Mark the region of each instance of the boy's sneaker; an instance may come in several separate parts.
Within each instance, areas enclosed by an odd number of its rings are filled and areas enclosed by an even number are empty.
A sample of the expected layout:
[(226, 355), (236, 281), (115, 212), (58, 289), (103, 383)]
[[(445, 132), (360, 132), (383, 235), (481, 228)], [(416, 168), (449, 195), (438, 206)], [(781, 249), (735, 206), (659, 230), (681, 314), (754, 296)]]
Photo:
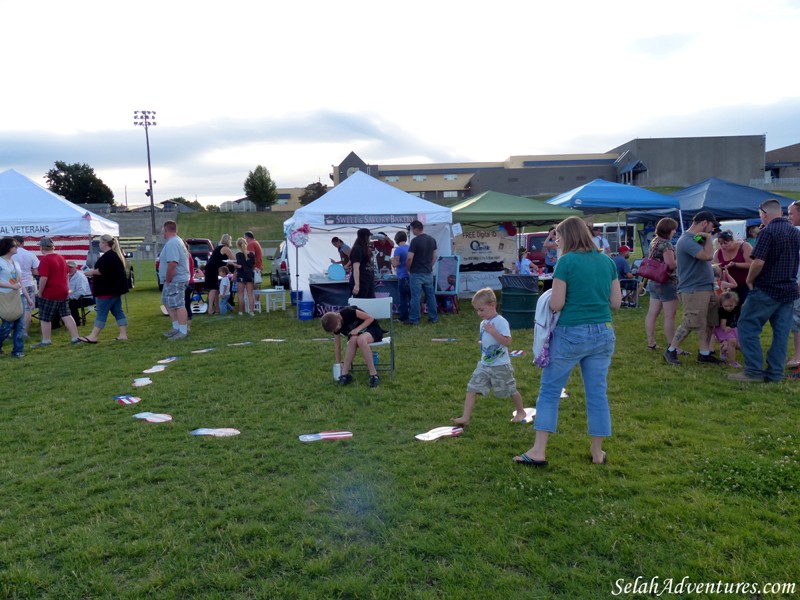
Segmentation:
[(340, 376), (337, 382), (337, 385), (343, 386), (347, 385), (351, 383), (353, 379), (352, 375), (348, 373)]
[(698, 363), (719, 364), (724, 364), (724, 362), (712, 354), (705, 355), (698, 353), (697, 360)]
[(368, 384), (370, 388), (374, 388), (378, 386), (380, 381), (378, 375), (372, 375), (369, 380), (369, 384)]
[(32, 348), (37, 348), (53, 346), (51, 341), (44, 342), (46, 341), (42, 341), (32, 346)]
[(682, 364), (677, 357), (677, 350), (671, 350), (667, 349), (663, 355), (664, 360), (669, 364), (679, 366)]
[(188, 334), (177, 331), (176, 333), (168, 338), (171, 341), (180, 340), (188, 338)]
[(174, 329), (174, 328), (163, 334), (165, 338), (171, 338), (181, 332), (177, 329)]
[(14, 358), (24, 358), (25, 354), (23, 353), (13, 353), (10, 355)]
[(70, 343), (74, 345), (76, 344), (80, 344), (81, 343), (79, 338), (77, 337), (72, 339), (71, 339)]

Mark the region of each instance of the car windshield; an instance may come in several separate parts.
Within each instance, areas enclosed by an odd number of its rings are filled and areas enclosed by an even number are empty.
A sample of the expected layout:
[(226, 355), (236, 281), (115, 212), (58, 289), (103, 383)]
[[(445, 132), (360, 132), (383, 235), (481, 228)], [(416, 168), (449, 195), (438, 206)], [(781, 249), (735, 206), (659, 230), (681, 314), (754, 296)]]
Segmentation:
[(190, 252), (194, 254), (194, 253), (201, 254), (205, 254), (209, 253), (209, 249), (207, 245), (203, 243), (191, 243), (190, 246)]

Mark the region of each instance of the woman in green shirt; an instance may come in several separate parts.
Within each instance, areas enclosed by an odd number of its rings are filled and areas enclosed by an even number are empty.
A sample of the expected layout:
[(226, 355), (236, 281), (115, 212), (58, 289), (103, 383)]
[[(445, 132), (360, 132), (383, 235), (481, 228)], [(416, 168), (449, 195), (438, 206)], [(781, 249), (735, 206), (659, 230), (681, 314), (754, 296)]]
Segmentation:
[(611, 423), (607, 395), (607, 375), (615, 344), (615, 336), (611, 321), (611, 309), (618, 309), (621, 303), (621, 293), (615, 265), (609, 257), (597, 249), (588, 226), (579, 217), (569, 217), (556, 226), (562, 253), (556, 264), (549, 303), (551, 311), (560, 313), (549, 347), (550, 363), (543, 368), (536, 410), (534, 446), (525, 453), (514, 457), (515, 462), (533, 466), (547, 466), (546, 449), (550, 434), (556, 432), (560, 396), (573, 368), (580, 364), (586, 396), (588, 432), (591, 437), (591, 461), (596, 464), (605, 464), (607, 454), (601, 449), (604, 438), (611, 435)]

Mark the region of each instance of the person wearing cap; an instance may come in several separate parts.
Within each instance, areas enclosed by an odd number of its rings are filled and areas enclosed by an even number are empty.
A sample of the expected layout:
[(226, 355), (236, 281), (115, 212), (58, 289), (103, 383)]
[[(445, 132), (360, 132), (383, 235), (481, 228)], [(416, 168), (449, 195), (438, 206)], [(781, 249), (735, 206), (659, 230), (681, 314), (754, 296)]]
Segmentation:
[(592, 226), (592, 234), (594, 242), (598, 249), (605, 254), (610, 256), (611, 252), (610, 248), (610, 244), (607, 239), (603, 235), (603, 228), (600, 226)]
[(39, 269), (39, 286), (38, 295), (39, 317), (42, 336), (41, 341), (32, 348), (51, 346), (52, 321), (59, 316), (70, 333), (72, 344), (79, 344), (77, 327), (76, 323), (70, 312), (68, 302), (69, 291), (68, 278), (68, 268), (65, 260), (61, 255), (55, 253), (54, 244), (51, 238), (45, 236), (39, 239), (41, 254)]
[(718, 249), (715, 253), (714, 262), (722, 269), (727, 271), (737, 284), (735, 291), (739, 297), (739, 306), (743, 305), (749, 291), (746, 281), (751, 261), (752, 246), (747, 241), (735, 240), (732, 230), (723, 230), (717, 236)]
[(612, 259), (616, 267), (621, 289), (623, 294), (622, 306), (636, 307), (636, 295), (638, 292), (638, 282), (636, 281), (629, 262), (629, 257), (632, 250), (626, 245), (621, 245), (618, 249), (618, 254), (612, 257)]
[(83, 306), (89, 306), (95, 302), (92, 296), (92, 292), (87, 278), (85, 274), (73, 259), (66, 262), (68, 268), (69, 306), (71, 315), (76, 322), (76, 324), (80, 323), (80, 308)]
[(163, 235), (166, 242), (160, 254), (159, 269), (159, 279), (165, 283), (162, 292), (162, 303), (167, 310), (172, 322), (172, 328), (163, 335), (170, 340), (180, 340), (188, 338), (188, 316), (185, 304), (185, 294), (190, 278), (190, 256), (186, 249), (183, 241), (177, 233), (177, 224), (172, 219), (164, 222), (162, 229)]
[(247, 231), (243, 234), (247, 242), (246, 251), (248, 253), (252, 252), (254, 256), (253, 280), (254, 286), (260, 287), (263, 280), (262, 272), (263, 270), (263, 250), (259, 242), (256, 240), (252, 231)]
[[(751, 255), (752, 261), (746, 280), (751, 291), (742, 307), (738, 327), (739, 340), (744, 358), (744, 371), (729, 375), (729, 379), (744, 382), (778, 382), (783, 380), (789, 334), (792, 323), (793, 304), (800, 296), (797, 283), (797, 275), (800, 264), (800, 232), (782, 214), (782, 207), (777, 199), (769, 199), (761, 204), (759, 209), (762, 222), (765, 226), (759, 235)], [(772, 342), (766, 357), (766, 369), (764, 365), (764, 355), (760, 339), (762, 331), (768, 321), (772, 327)]]
[(664, 354), (665, 361), (672, 365), (681, 365), (677, 355), (681, 343), (693, 331), (697, 331), (699, 340), (699, 353), (697, 359), (698, 363), (721, 364), (724, 363), (710, 352), (710, 344), (712, 329), (719, 324), (719, 302), (714, 290), (715, 277), (711, 262), (714, 255), (712, 234), (719, 229), (719, 223), (711, 211), (699, 211), (694, 217), (691, 225), (680, 238), (675, 248), (678, 270), (678, 284), (677, 289), (683, 309), (683, 320)]

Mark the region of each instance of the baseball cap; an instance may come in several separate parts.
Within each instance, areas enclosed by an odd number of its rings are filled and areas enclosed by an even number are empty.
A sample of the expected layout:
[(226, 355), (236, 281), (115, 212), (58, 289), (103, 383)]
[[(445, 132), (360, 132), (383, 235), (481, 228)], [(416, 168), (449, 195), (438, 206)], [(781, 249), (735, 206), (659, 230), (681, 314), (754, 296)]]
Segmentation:
[(618, 251), (619, 253), (626, 252), (632, 252), (632, 249), (626, 245), (621, 245), (620, 247), (619, 245)]
[(693, 221), (694, 223), (698, 223), (702, 221), (708, 221), (712, 223), (715, 228), (719, 228), (720, 224), (713, 213), (710, 211), (700, 211), (694, 216)]
[(38, 245), (41, 247), (54, 247), (54, 244), (51, 238), (45, 236), (39, 239)]
[(76, 269), (78, 268), (76, 262), (73, 260), (67, 260), (66, 263), (68, 267), (76, 268)]

